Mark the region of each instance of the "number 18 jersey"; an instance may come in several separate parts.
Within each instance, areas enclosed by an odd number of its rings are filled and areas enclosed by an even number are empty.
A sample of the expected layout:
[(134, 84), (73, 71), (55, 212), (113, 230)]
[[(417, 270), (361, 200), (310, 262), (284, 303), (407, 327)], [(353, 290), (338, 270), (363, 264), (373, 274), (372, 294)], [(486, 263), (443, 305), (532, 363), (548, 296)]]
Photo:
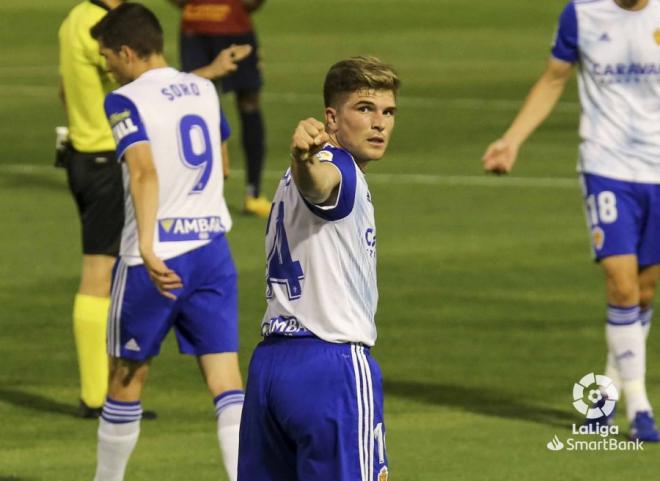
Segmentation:
[(298, 190), (289, 169), (281, 180), (276, 192), (267, 226), (266, 239), (267, 271), (267, 309), (262, 322), (262, 334), (266, 336), (274, 335), (297, 336), (310, 333), (326, 341), (337, 343), (353, 342), (373, 346), (376, 339), (375, 315), (378, 297), (376, 277), (376, 235), (373, 206), (365, 177), (350, 154), (342, 149), (327, 145), (317, 154), (319, 161), (332, 163), (341, 173), (341, 182), (336, 202), (331, 206), (318, 206), (307, 201)]
[[(154, 253), (162, 259), (169, 259), (202, 246), (231, 229), (231, 220), (223, 195), (223, 173), (221, 153), (221, 141), (226, 139), (229, 129), (225, 122), (221, 136), (221, 117), (218, 98), (213, 82), (168, 67), (149, 70), (134, 81), (109, 94), (105, 101), (105, 108), (117, 145), (117, 158), (121, 160), (126, 149), (137, 143), (148, 141), (158, 177), (159, 195), (157, 218), (154, 235)], [(133, 265), (142, 263), (138, 247), (137, 223), (128, 183), (127, 168), (124, 164), (125, 202), (125, 220), (122, 235), (120, 254), (125, 263)]]

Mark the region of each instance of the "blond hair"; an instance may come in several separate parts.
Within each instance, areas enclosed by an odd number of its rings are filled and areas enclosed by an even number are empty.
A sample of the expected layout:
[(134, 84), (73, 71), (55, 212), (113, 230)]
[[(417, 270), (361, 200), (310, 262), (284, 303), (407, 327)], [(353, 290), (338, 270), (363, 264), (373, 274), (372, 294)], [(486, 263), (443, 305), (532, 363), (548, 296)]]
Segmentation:
[(395, 97), (400, 86), (400, 81), (394, 69), (377, 58), (372, 56), (357, 56), (338, 62), (331, 67), (326, 76), (323, 89), (325, 106), (335, 106), (342, 95), (361, 90), (387, 90), (392, 91)]

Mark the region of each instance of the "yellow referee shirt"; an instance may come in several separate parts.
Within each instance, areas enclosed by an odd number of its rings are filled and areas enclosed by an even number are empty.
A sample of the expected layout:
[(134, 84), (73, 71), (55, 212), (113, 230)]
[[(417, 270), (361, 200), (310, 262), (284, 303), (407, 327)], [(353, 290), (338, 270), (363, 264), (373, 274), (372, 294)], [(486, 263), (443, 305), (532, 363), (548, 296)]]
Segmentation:
[(115, 143), (103, 107), (105, 94), (118, 87), (114, 80), (106, 70), (104, 58), (100, 55), (98, 42), (91, 37), (90, 29), (109, 11), (108, 7), (98, 0), (88, 0), (75, 6), (63, 22), (59, 29), (60, 63), (60, 74), (64, 88), (66, 108), (68, 117), (70, 138), (74, 148), (82, 152), (90, 152), (111, 151), (115, 149)]

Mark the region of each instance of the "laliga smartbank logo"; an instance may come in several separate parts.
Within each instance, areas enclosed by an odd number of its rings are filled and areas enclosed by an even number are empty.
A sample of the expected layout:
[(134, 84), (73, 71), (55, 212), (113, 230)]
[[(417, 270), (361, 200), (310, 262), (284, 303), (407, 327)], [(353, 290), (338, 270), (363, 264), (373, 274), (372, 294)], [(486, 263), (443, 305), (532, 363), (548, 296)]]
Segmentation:
[[(611, 379), (606, 376), (589, 373), (573, 385), (573, 405), (577, 412), (584, 416), (584, 420), (580, 425), (573, 423), (571, 434), (575, 436), (562, 440), (556, 435), (546, 445), (547, 449), (553, 451), (640, 451), (644, 449), (642, 441), (625, 441), (618, 439), (619, 427), (611, 422), (619, 396), (618, 390)], [(594, 440), (587, 438), (582, 440), (580, 436), (598, 435), (602, 439)]]

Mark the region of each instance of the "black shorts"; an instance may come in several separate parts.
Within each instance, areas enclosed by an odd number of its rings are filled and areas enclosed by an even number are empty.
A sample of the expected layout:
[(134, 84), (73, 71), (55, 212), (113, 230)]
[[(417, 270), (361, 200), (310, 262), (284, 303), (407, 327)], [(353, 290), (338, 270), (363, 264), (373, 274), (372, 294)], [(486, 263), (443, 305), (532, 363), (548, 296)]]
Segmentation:
[(240, 35), (198, 35), (181, 32), (180, 37), (180, 46), (181, 64), (184, 71), (189, 72), (209, 64), (217, 55), (220, 51), (229, 47), (233, 44), (249, 44), (254, 48), (248, 57), (238, 63), (238, 67), (235, 72), (220, 79), (221, 92), (250, 92), (259, 91), (262, 85), (262, 78), (258, 63), (258, 42), (254, 32)]
[(116, 160), (114, 151), (108, 152), (86, 153), (73, 151), (67, 163), (67, 175), (70, 190), (76, 202), (80, 217), (82, 228), (82, 240), (83, 254), (90, 255), (118, 255), (124, 219), (124, 197), (121, 165)]

